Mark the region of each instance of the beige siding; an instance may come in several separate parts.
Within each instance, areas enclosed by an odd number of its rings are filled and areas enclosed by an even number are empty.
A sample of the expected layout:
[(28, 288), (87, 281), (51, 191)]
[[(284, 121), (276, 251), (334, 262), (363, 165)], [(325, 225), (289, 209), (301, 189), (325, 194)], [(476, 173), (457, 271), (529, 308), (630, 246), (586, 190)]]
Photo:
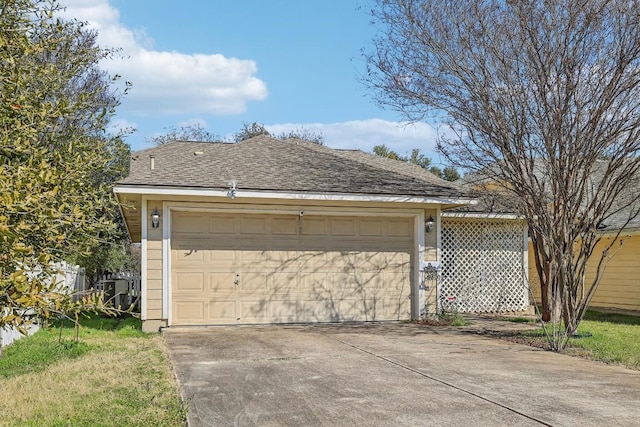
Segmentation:
[(155, 320), (162, 319), (162, 310), (160, 309), (147, 309), (147, 320)]
[[(640, 235), (621, 237), (622, 247), (617, 242), (610, 252), (611, 256), (603, 273), (601, 281), (591, 302), (591, 307), (598, 308), (610, 308), (640, 311)], [(594, 255), (588, 266), (586, 274), (586, 283), (589, 284), (594, 279), (597, 261), (604, 245), (611, 243), (609, 238), (605, 238), (594, 251)], [(530, 277), (536, 300), (540, 302), (540, 289), (531, 244), (529, 244), (529, 259)]]
[(147, 206), (147, 212), (148, 216), (147, 221), (147, 274), (146, 319), (151, 320), (157, 320), (162, 319), (162, 267), (163, 263), (162, 254), (162, 228), (164, 223), (161, 217), (160, 228), (155, 229), (151, 227), (151, 213), (156, 207), (160, 212), (162, 209), (162, 201), (148, 201)]

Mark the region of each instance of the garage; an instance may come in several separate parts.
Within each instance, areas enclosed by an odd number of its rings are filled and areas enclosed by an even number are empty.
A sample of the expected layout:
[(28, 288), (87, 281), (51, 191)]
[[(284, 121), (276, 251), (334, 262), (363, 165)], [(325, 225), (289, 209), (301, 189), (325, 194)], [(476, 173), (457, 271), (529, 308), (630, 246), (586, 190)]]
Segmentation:
[(172, 216), (171, 249), (171, 315), (173, 325), (205, 325), (392, 320), (408, 319), (411, 313), (411, 281), (413, 241), (413, 217), (330, 216), (295, 214), (285, 215), (235, 214), (175, 211)]
[(173, 326), (408, 320), (435, 311), (438, 287), (425, 285), (424, 266), (441, 258), (439, 213), (471, 203), (465, 189), (437, 177), (422, 167), (356, 150), (336, 149), (293, 138), (281, 140), (262, 135), (235, 143), (186, 141), (173, 141), (132, 154), (129, 175), (113, 186), (132, 242), (140, 242), (141, 258), (140, 314), (145, 332)]

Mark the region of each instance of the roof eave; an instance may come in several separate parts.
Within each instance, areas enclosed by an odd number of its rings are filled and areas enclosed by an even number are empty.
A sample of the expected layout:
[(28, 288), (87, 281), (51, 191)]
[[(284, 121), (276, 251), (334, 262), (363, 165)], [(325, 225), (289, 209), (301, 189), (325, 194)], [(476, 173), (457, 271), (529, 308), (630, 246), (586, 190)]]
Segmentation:
[[(248, 190), (236, 189), (234, 198), (240, 199), (252, 198), (267, 199), (311, 200), (322, 201), (351, 201), (436, 204), (457, 205), (461, 206), (470, 205), (475, 205), (477, 201), (468, 197), (446, 196), (389, 195), (352, 193), (302, 192), (291, 192), (267, 190)], [(115, 194), (134, 194), (160, 196), (181, 196), (230, 197), (228, 189), (189, 187), (142, 185), (118, 183), (113, 190)]]

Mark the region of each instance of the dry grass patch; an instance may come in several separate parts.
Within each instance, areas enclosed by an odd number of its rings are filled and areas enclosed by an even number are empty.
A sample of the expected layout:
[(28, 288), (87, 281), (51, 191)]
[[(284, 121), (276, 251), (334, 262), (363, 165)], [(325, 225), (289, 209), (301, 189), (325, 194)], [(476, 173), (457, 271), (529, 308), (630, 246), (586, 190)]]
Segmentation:
[[(19, 372), (13, 375), (5, 370), (0, 377), (0, 413), (4, 415), (0, 420), (1, 426), (148, 426), (184, 426), (186, 410), (180, 399), (162, 337), (158, 334), (144, 335), (129, 321), (123, 328), (121, 323), (116, 323), (111, 330), (96, 328), (94, 320), (93, 327), (82, 327), (79, 346), (84, 347), (83, 354), (77, 355), (67, 336), (63, 344), (58, 344), (57, 328), (41, 331), (33, 337), (22, 340), (17, 352), (6, 352), (0, 360), (0, 370), (4, 357), (19, 358), (21, 353), (28, 358), (33, 349), (29, 347), (29, 340), (34, 339), (36, 347), (67, 346), (71, 356), (58, 358), (45, 366), (34, 364), (33, 372)], [(64, 337), (71, 332), (64, 331)]]

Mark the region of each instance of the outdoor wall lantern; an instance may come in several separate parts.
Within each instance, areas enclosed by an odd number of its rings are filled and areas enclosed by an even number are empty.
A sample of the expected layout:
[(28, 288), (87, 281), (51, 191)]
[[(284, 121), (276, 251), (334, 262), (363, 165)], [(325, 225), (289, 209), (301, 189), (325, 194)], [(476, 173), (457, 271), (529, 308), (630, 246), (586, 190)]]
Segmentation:
[(156, 229), (157, 228), (159, 227), (160, 214), (156, 207), (152, 212), (151, 216), (152, 228)]
[(432, 229), (433, 231), (434, 221), (435, 221), (431, 214), (429, 216), (425, 223), (425, 229), (426, 233), (431, 233)]

